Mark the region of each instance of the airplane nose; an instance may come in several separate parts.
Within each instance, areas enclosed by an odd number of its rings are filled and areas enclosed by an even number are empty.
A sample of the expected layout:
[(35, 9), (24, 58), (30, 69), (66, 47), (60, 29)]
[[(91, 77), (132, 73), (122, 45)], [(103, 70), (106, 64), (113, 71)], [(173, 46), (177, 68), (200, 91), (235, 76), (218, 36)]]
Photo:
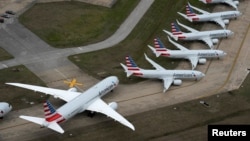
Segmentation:
[(206, 75), (203, 73), (201, 73), (200, 76), (203, 77)]

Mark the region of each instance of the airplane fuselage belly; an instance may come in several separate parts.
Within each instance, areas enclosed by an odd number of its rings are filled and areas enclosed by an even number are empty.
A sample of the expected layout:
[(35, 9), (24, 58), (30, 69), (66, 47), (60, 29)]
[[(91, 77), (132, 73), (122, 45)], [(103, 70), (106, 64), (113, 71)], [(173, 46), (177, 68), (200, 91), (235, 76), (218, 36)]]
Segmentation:
[(110, 77), (98, 83), (74, 99), (70, 101), (62, 106), (57, 110), (60, 115), (66, 120), (67, 120), (79, 113), (84, 111), (94, 100), (103, 96), (115, 88), (118, 85), (114, 82), (111, 81), (113, 81)]

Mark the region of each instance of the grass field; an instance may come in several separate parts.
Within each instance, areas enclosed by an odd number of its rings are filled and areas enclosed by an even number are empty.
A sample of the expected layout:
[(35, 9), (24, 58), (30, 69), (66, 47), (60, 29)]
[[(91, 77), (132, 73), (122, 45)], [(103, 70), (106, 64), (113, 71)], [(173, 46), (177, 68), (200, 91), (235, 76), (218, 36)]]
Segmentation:
[[(146, 61), (143, 54), (145, 53), (151, 58), (164, 67), (168, 69), (174, 69), (178, 65), (181, 60), (174, 60), (162, 57), (156, 58), (152, 53), (147, 46), (147, 44), (153, 44), (153, 38), (157, 37), (161, 38), (163, 42), (167, 47), (171, 49), (175, 48), (167, 42), (167, 38), (166, 34), (161, 30), (164, 29), (170, 30), (170, 24), (177, 19), (188, 25), (192, 24), (184, 20), (178, 16), (177, 11), (181, 11), (183, 12), (185, 8), (186, 0), (180, 0), (176, 1), (170, 0), (156, 0), (135, 28), (129, 36), (123, 41), (117, 45), (111, 48), (94, 52), (77, 55), (70, 56), (69, 59), (79, 66), (83, 70), (88, 73), (100, 79), (99, 72), (105, 72), (109, 75), (115, 75), (119, 77), (121, 83), (132, 83), (143, 80), (142, 79), (134, 77), (131, 79), (127, 79), (122, 68), (119, 63), (121, 62), (124, 63), (125, 61), (125, 56), (128, 55), (132, 56), (135, 61), (137, 65), (143, 68), (152, 68), (150, 64)], [(205, 5), (195, 0), (190, 0), (191, 3), (199, 7), (205, 7)], [(205, 10), (206, 9), (210, 11), (213, 7), (206, 6)], [(196, 28), (200, 28), (202, 24), (195, 24)], [(189, 46), (190, 43), (186, 43), (183, 45)]]
[(10, 54), (0, 47), (0, 61), (9, 60), (7, 59), (11, 59), (14, 57), (10, 55)]
[(29, 102), (34, 102), (34, 104), (40, 103), (44, 101), (49, 97), (44, 95), (45, 94), (40, 94), (36, 93), (33, 91), (23, 89), (12, 86), (6, 85), (5, 83), (9, 82), (24, 83), (45, 86), (45, 84), (36, 76), (31, 72), (24, 66), (16, 66), (14, 67), (9, 68), (1, 70), (0, 71), (0, 85), (1, 97), (1, 101), (5, 101), (9, 103), (13, 106), (13, 110), (16, 110), (29, 107), (32, 106)]
[[(103, 40), (109, 37), (119, 26), (136, 5), (138, 1), (133, 1), (119, 0), (112, 9), (75, 2), (63, 2), (57, 3), (37, 4), (22, 15), (20, 16), (19, 20), (27, 27), (35, 33), (41, 38), (53, 46), (58, 47), (71, 47), (89, 44)], [(188, 25), (196, 26), (194, 28), (200, 28), (203, 24), (195, 24), (195, 25), (184, 20), (175, 12), (180, 11), (184, 13), (187, 0), (156, 0), (152, 6), (129, 36), (122, 42), (112, 48), (90, 53), (78, 55), (70, 56), (69, 59), (79, 66), (84, 71), (99, 79), (106, 75), (117, 75), (122, 83), (133, 83), (143, 80), (138, 78), (127, 79), (119, 63), (124, 61), (124, 57), (127, 55), (131, 55), (138, 64), (140, 66), (144, 68), (152, 68), (145, 60), (143, 54), (146, 53), (157, 62), (168, 69), (172, 69), (176, 67), (181, 60), (173, 60), (160, 57), (156, 59), (149, 50), (146, 45), (148, 44), (152, 45), (154, 37), (160, 37), (166, 46), (170, 48), (174, 47), (168, 43), (166, 39), (166, 34), (162, 32), (162, 29), (170, 30), (170, 23), (178, 19)], [(210, 5), (205, 5), (195, 0), (189, 0), (194, 5), (210, 11), (214, 8)], [(184, 45), (189, 45), (189, 43), (185, 43)]]
[[(64, 135), (54, 134), (39, 139), (35, 139), (36, 141), (40, 141), (48, 139), (53, 140), (69, 141), (70, 140), (79, 141), (83, 140), (88, 141), (96, 140), (95, 141), (107, 140), (112, 141), (144, 141), (146, 140), (163, 141), (169, 140), (174, 141), (202, 141), (207, 140), (207, 124), (249, 124), (250, 120), (250, 97), (249, 93), (250, 89), (250, 76), (248, 76), (240, 89), (230, 92), (222, 94), (219, 94), (208, 97), (187, 102), (141, 113), (126, 118), (133, 123), (135, 127), (135, 132), (111, 120), (91, 126), (90, 126), (68, 131)], [(199, 103), (201, 99), (205, 101), (211, 106), (207, 107)], [(68, 135), (72, 132), (72, 136)]]
[(124, 20), (137, 4), (139, 0), (134, 0), (130, 1), (124, 0), (119, 0), (112, 8), (108, 8), (100, 6), (96, 6), (76, 1), (68, 2), (47, 3), (37, 4), (31, 8), (19, 17), (19, 21), (36, 34), (42, 39), (51, 45), (58, 48), (79, 46), (93, 43), (101, 41), (112, 35)]

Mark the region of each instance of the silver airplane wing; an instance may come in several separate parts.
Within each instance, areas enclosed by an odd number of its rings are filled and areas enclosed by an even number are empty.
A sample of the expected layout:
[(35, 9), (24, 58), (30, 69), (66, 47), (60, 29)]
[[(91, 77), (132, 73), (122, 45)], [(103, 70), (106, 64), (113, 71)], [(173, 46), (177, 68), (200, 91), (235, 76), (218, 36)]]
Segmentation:
[(148, 58), (146, 54), (144, 54), (146, 59), (149, 63), (153, 65), (154, 68), (156, 68), (156, 70), (167, 70), (161, 66), (160, 65), (156, 63), (152, 60), (149, 58)]
[(195, 69), (198, 63), (198, 57), (190, 57), (188, 58), (192, 65), (192, 69)]
[(209, 37), (204, 37), (199, 39), (201, 40), (207, 44), (212, 50), (213, 48), (213, 43), (211, 38)]
[(199, 31), (194, 29), (183, 24), (182, 24), (177, 20), (176, 20), (178, 24), (179, 25), (193, 33), (197, 33), (201, 31)]
[(236, 9), (238, 9), (236, 4), (235, 4), (233, 0), (224, 0), (224, 2), (233, 7)]
[(81, 94), (80, 92), (74, 92), (63, 90), (56, 89), (44, 87), (32, 85), (17, 83), (6, 83), (6, 84), (14, 86), (23, 88), (36, 91), (47, 94), (54, 96), (55, 98), (59, 98), (67, 102), (71, 101), (73, 99)]
[(163, 92), (165, 93), (169, 88), (173, 82), (173, 78), (163, 78), (162, 81), (163, 79), (164, 88)]
[(86, 109), (92, 111), (101, 113), (107, 115), (109, 117), (113, 118), (114, 120), (119, 122), (124, 125), (132, 129), (133, 130), (135, 130), (134, 126), (122, 116), (114, 110), (104, 102), (104, 101), (99, 98), (97, 98), (94, 102), (89, 105)]
[(224, 21), (220, 18), (214, 18), (216, 19), (211, 19), (211, 21), (213, 21), (220, 25), (221, 27), (225, 29), (225, 25)]
[(169, 37), (168, 35), (168, 39), (170, 43), (171, 43), (179, 49), (183, 51), (187, 51), (188, 49), (181, 45), (173, 41), (169, 38)]
[(198, 11), (203, 14), (210, 14), (210, 13), (206, 11), (193, 6), (189, 3), (188, 4), (189, 6), (197, 11)]

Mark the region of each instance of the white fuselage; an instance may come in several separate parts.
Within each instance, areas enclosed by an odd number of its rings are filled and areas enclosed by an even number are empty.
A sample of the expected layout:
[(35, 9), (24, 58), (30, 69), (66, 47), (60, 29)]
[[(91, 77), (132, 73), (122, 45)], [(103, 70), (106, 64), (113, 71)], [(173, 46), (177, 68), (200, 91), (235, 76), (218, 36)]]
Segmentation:
[(202, 1), (204, 3), (224, 3), (226, 1), (231, 1), (237, 3), (237, 0), (199, 0)]
[(232, 31), (228, 30), (214, 30), (210, 31), (202, 31), (195, 33), (194, 32), (190, 33), (185, 33), (178, 35), (174, 35), (172, 36), (177, 36), (179, 40), (200, 40), (205, 37), (210, 37), (208, 38), (215, 39), (220, 38), (227, 37), (231, 36), (233, 33)]
[(141, 74), (139, 75), (134, 75), (137, 76), (144, 78), (149, 78), (162, 79), (166, 77), (171, 77), (175, 79), (193, 79), (197, 80), (201, 79), (204, 75), (203, 73), (198, 71), (192, 70), (146, 70), (142, 69), (140, 70)]
[(0, 118), (4, 117), (4, 116), (12, 110), (12, 106), (9, 104), (5, 102), (0, 102)]
[(213, 21), (215, 19), (221, 18), (222, 20), (227, 19), (237, 18), (241, 13), (238, 11), (224, 11), (226, 12), (221, 12), (206, 14), (198, 15), (190, 17), (189, 18), (193, 21), (205, 22), (209, 21)]
[(213, 3), (225, 3), (229, 5), (230, 5), (236, 9), (237, 9), (237, 7), (239, 4), (239, 0), (198, 0), (201, 1), (206, 4)]
[(168, 50), (168, 55), (164, 57), (177, 58), (184, 58), (188, 59), (190, 57), (207, 58), (220, 58), (226, 55), (226, 53), (220, 50), (188, 50), (184, 51), (176, 50)]
[(65, 120), (67, 120), (77, 114), (82, 112), (93, 102), (98, 98), (102, 97), (103, 96), (112, 90), (118, 85), (119, 81), (117, 77), (113, 76), (111, 76), (98, 83), (80, 95), (67, 103), (60, 107), (57, 111)]

